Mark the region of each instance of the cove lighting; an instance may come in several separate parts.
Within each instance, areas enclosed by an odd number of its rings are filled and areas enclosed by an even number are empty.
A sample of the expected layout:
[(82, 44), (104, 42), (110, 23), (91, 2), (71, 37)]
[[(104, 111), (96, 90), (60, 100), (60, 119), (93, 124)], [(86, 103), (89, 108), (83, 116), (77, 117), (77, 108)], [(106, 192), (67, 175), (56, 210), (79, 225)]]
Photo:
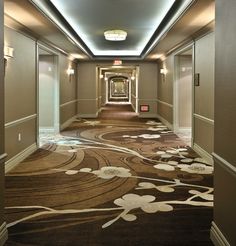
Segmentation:
[(123, 41), (125, 40), (127, 36), (127, 32), (126, 32), (122, 30), (107, 30), (109, 31), (105, 31), (104, 34), (106, 40), (111, 41)]
[[(131, 19), (126, 17), (131, 12), (128, 9), (122, 12), (118, 11), (110, 11), (112, 14), (106, 14), (110, 19), (110, 23), (107, 25), (107, 20), (104, 15), (104, 10), (110, 8), (110, 1), (104, 0), (99, 1), (99, 5), (94, 5), (94, 0), (69, 0), (65, 1), (57, 0), (50, 0), (50, 1), (66, 20), (82, 40), (87, 46), (94, 56), (140, 56), (142, 52), (172, 6), (176, 0), (150, 0), (150, 4), (154, 7), (150, 10), (144, 0), (143, 3), (144, 12), (146, 16), (142, 14), (138, 16), (136, 21), (131, 21)], [(109, 31), (112, 31), (109, 26), (117, 26), (115, 25), (121, 26), (116, 29), (123, 28), (128, 33), (130, 41), (135, 41), (129, 46), (122, 46), (121, 48), (117, 49), (118, 44), (123, 42), (118, 42), (112, 47), (109, 42), (102, 42), (101, 39), (105, 33), (97, 30), (103, 30), (107, 27)], [(88, 25), (91, 21), (91, 15), (85, 13), (85, 12), (89, 13), (94, 11), (94, 6), (98, 7), (96, 14), (92, 15), (93, 25)], [(30, 0), (39, 5), (43, 5), (45, 6), (44, 10), (47, 10), (43, 0)], [(127, 0), (121, 0), (118, 5), (121, 7), (127, 4)], [(134, 6), (134, 11), (140, 9), (139, 3)], [(144, 23), (140, 26), (137, 26), (137, 22)], [(194, 1), (192, 0), (183, 0), (184, 4), (187, 1)], [(132, 29), (132, 33), (128, 31)]]

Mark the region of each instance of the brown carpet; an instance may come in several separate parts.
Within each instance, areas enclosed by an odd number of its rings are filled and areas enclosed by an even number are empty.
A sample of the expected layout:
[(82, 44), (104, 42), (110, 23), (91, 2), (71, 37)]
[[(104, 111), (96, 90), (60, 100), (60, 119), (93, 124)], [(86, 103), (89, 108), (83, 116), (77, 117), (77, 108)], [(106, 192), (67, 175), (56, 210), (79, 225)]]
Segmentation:
[(209, 236), (210, 225), (212, 220), (213, 195), (212, 168), (189, 147), (184, 144), (177, 136), (156, 120), (140, 119), (131, 110), (129, 106), (109, 106), (104, 109), (99, 118), (95, 120), (79, 119), (59, 135), (47, 138), (47, 143), (9, 173), (6, 177), (6, 216), (9, 233), (9, 239), (6, 245), (68, 245), (91, 246), (109, 245), (130, 246), (203, 246), (212, 245)]

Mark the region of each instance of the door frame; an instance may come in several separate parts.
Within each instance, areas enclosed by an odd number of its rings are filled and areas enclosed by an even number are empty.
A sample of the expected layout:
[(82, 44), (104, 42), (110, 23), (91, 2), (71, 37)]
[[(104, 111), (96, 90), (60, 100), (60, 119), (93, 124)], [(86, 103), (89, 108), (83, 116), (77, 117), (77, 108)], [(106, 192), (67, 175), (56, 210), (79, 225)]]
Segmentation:
[(45, 45), (41, 43), (37, 42), (36, 47), (36, 70), (37, 90), (37, 94), (36, 92), (37, 98), (37, 144), (38, 148), (40, 144), (39, 131), (40, 126), (39, 125), (39, 75), (39, 49), (41, 49), (51, 54), (53, 57), (55, 71), (54, 78), (54, 134), (56, 134), (60, 132), (60, 82), (59, 59), (59, 55), (56, 51)]
[(178, 72), (178, 67), (179, 65), (178, 60), (178, 56), (182, 54), (184, 52), (190, 49), (192, 50), (192, 83), (191, 81), (192, 87), (192, 93), (191, 98), (192, 96), (191, 105), (191, 147), (193, 146), (194, 138), (194, 101), (195, 103), (194, 97), (195, 93), (194, 92), (195, 89), (194, 84), (195, 64), (195, 46), (193, 41), (185, 46), (178, 50), (173, 54), (174, 56), (173, 64), (174, 66), (173, 94), (173, 128), (174, 132), (177, 132), (179, 128), (179, 103), (178, 84), (179, 79)]

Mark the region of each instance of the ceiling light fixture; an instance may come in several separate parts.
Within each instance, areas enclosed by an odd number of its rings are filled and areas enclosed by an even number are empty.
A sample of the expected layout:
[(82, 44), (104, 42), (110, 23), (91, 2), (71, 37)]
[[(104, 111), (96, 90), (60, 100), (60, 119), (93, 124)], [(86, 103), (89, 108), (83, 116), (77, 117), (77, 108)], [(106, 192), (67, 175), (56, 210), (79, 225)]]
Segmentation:
[(104, 34), (106, 40), (113, 41), (121, 41), (125, 40), (127, 36), (127, 32), (122, 30), (107, 30), (109, 31), (105, 31)]

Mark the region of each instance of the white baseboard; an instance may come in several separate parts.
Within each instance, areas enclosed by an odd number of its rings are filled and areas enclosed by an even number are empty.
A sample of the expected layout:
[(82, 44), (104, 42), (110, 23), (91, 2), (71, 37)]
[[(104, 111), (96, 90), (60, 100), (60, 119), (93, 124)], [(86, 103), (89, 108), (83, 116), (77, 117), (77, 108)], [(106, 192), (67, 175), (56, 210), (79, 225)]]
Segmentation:
[(141, 113), (139, 113), (139, 118), (157, 118), (157, 114)]
[(134, 112), (136, 112), (136, 109), (132, 103), (131, 102), (132, 109), (133, 107)]
[(212, 241), (215, 246), (230, 246), (229, 242), (227, 240), (224, 236), (223, 234), (215, 223), (216, 222), (212, 222), (212, 225), (210, 233), (210, 237)]
[(210, 154), (198, 145), (195, 143), (193, 145), (194, 152), (195, 151), (204, 159), (210, 164), (213, 165), (214, 162), (213, 159), (212, 155)]
[(236, 167), (232, 164), (228, 162), (223, 158), (215, 153), (212, 154), (215, 162), (216, 163), (222, 168), (232, 175), (236, 177)]
[(8, 239), (8, 235), (7, 226), (5, 222), (0, 226), (0, 246), (3, 246), (7, 240)]
[(35, 143), (33, 144), (19, 153), (18, 154), (7, 161), (6, 160), (5, 167), (5, 173), (7, 173), (15, 167), (22, 161), (26, 158), (31, 154), (37, 150), (37, 144)]
[(78, 114), (78, 117), (81, 118), (97, 118), (98, 116), (98, 112), (94, 114)]
[(179, 126), (178, 131), (182, 132), (180, 131), (184, 132), (188, 132), (191, 131), (191, 127), (180, 127)]
[(72, 124), (73, 120), (74, 122), (78, 116), (77, 115), (73, 117), (68, 120), (61, 125), (60, 128), (61, 132), (63, 130)]
[(157, 113), (157, 118), (165, 125), (171, 130), (173, 130), (173, 125), (161, 116), (158, 114)]

